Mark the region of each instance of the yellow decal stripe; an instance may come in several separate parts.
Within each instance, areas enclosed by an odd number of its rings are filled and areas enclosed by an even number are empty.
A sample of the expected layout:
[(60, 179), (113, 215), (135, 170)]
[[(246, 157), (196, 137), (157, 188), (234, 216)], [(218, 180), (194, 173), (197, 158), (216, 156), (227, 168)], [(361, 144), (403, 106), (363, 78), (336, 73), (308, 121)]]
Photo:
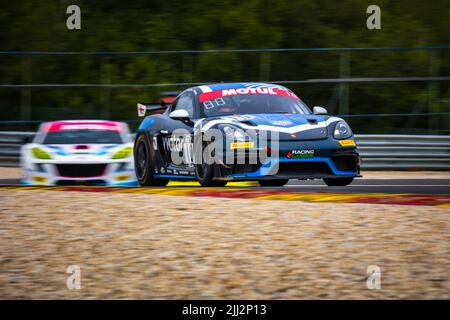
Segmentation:
[(356, 146), (356, 144), (354, 140), (340, 140), (339, 142), (341, 146), (345, 147), (350, 146)]
[(230, 144), (230, 148), (233, 149), (249, 148), (253, 148), (254, 146), (254, 142), (235, 142)]

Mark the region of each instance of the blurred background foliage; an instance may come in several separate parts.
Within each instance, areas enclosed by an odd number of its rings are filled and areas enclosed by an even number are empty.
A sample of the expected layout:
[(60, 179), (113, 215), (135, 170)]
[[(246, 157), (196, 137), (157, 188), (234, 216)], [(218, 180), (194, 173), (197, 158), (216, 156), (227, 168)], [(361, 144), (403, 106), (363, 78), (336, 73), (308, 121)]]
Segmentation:
[[(450, 5), (448, 1), (396, 0), (379, 0), (375, 3), (381, 8), (382, 30), (370, 30), (366, 28), (367, 8), (374, 1), (356, 0), (289, 0), (203, 1), (159, 0), (110, 1), (90, 0), (1, 0), (0, 21), (0, 51), (128, 51), (291, 48), (418, 47), (450, 44)], [(225, 81), (277, 81), (351, 77), (411, 77), (450, 76), (450, 49), (435, 51), (405, 51), (349, 52), (347, 74), (341, 72), (342, 52), (216, 53), (98, 56), (94, 55), (70, 56), (0, 56), (0, 84), (92, 83), (131, 84), (220, 82)], [(136, 120), (135, 103), (157, 101), (160, 91), (182, 89), (186, 87), (125, 88), (0, 88), (0, 120), (47, 120), (67, 118), (106, 118), (128, 120)], [(348, 108), (341, 108), (341, 86), (334, 84), (288, 84), (309, 106), (324, 105), (334, 114), (413, 113), (449, 113), (450, 81), (422, 82), (377, 82), (351, 83), (345, 88), (348, 99)], [(449, 116), (410, 117), (348, 118), (357, 133), (449, 133)], [(66, 7), (76, 3), (81, 9), (81, 30), (70, 31), (66, 27)], [(24, 114), (24, 104), (30, 104), (30, 111)]]

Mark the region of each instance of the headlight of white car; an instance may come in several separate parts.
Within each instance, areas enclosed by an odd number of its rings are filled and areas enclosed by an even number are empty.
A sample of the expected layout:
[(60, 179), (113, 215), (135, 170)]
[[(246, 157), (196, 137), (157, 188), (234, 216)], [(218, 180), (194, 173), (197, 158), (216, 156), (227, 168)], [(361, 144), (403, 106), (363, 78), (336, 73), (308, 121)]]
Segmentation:
[(351, 137), (353, 134), (348, 124), (344, 121), (338, 121), (336, 125), (334, 131), (334, 138), (339, 140), (341, 139), (345, 139)]
[(121, 159), (129, 157), (132, 153), (133, 152), (133, 148), (131, 147), (126, 147), (116, 152), (112, 157), (112, 159)]
[(47, 160), (52, 159), (52, 156), (46, 151), (38, 147), (35, 147), (31, 149), (32, 156), (33, 155), (35, 158), (40, 159)]

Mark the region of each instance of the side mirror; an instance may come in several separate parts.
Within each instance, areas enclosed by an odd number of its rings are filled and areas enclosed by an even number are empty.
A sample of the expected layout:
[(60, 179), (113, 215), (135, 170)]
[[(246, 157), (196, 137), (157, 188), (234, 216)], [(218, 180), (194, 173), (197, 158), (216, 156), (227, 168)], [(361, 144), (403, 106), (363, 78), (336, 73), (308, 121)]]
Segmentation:
[(31, 143), (34, 139), (35, 135), (33, 134), (31, 135), (27, 135), (23, 137), (21, 138), (23, 139), (21, 139), (24, 144), (26, 144)]
[(189, 114), (186, 110), (182, 109), (178, 109), (180, 110), (175, 110), (170, 113), (169, 116), (171, 118), (177, 120), (188, 120), (189, 118)]
[(324, 115), (328, 114), (328, 112), (325, 108), (318, 106), (314, 106), (313, 109), (313, 114), (318, 115)]

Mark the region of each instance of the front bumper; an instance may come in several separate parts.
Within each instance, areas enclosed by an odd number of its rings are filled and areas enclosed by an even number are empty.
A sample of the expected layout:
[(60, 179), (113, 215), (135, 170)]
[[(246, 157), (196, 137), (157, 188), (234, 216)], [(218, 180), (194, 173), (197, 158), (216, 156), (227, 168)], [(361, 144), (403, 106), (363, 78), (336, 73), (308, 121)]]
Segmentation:
[(360, 177), (359, 170), (359, 165), (355, 171), (343, 171), (338, 169), (331, 158), (322, 158), (318, 157), (313, 159), (273, 159), (261, 165), (260, 168), (255, 171), (246, 173), (236, 173), (217, 178), (219, 180), (233, 181), (256, 180), (289, 179), (311, 179), (334, 178)]
[[(235, 164), (228, 166), (215, 174), (217, 180), (235, 181), (254, 180), (291, 179), (311, 179), (360, 177), (360, 157), (355, 146), (346, 147), (338, 146), (336, 140), (332, 141), (328, 140), (313, 141), (280, 142), (278, 152), (270, 157), (260, 157), (258, 152), (252, 152), (252, 150), (235, 154)], [(293, 150), (314, 150), (314, 156), (307, 158), (289, 158), (289, 152)]]
[(28, 185), (115, 185), (120, 186), (133, 185), (137, 184), (134, 171), (133, 163), (129, 161), (117, 162), (119, 161), (109, 162), (81, 163), (53, 162), (48, 161), (46, 162), (36, 162), (30, 163), (27, 167), (23, 169), (23, 176), (22, 183)]

